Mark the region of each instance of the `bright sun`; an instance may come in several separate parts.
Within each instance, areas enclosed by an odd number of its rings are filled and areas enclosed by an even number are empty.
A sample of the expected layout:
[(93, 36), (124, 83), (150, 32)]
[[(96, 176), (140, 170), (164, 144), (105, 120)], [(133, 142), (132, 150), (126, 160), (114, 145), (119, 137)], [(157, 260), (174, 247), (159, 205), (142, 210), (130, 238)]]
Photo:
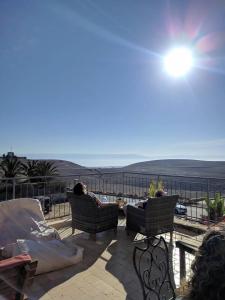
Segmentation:
[(178, 47), (171, 50), (170, 50), (168, 54), (165, 56), (164, 61), (164, 65), (166, 72), (170, 75), (174, 77), (180, 77), (184, 76), (189, 72), (193, 65), (193, 57), (191, 49), (184, 47)]

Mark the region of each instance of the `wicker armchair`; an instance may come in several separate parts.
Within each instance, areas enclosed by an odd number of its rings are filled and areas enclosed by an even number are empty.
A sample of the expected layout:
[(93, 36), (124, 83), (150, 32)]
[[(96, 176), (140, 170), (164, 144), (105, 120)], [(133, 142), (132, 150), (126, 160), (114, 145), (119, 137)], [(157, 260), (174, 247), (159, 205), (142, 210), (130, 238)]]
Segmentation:
[(74, 193), (68, 191), (67, 196), (71, 206), (72, 216), (72, 232), (74, 233), (75, 229), (77, 229), (93, 234), (114, 228), (116, 231), (118, 222), (118, 205), (114, 204), (108, 204), (104, 206), (99, 207), (94, 199), (89, 195), (82, 195), (78, 196), (73, 194)]
[(174, 212), (176, 204), (178, 200), (178, 195), (174, 195), (172, 196), (166, 196), (155, 198), (149, 198), (147, 204), (145, 209), (144, 209), (129, 205), (127, 207), (127, 214), (126, 229), (138, 232), (148, 237), (153, 236), (164, 233), (169, 232), (171, 233), (171, 240), (172, 238), (172, 233), (174, 229), (173, 223), (174, 217)]
[(25, 288), (26, 289), (32, 284), (36, 269), (37, 265), (37, 261), (31, 261), (31, 256), (24, 254), (17, 256), (6, 259), (0, 261), (0, 299), (11, 299), (20, 300), (24, 299)]

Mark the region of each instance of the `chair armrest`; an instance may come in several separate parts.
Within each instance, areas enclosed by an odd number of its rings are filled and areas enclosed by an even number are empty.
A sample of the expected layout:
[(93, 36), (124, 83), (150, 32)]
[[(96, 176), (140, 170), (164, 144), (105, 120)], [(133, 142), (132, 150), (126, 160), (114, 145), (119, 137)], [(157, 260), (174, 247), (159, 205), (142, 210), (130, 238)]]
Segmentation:
[(108, 207), (114, 208), (115, 210), (115, 208), (118, 209), (118, 204), (116, 203), (103, 203), (101, 208)]
[(26, 265), (26, 264), (31, 262), (31, 257), (27, 254), (23, 254), (16, 256), (6, 259), (0, 261), (0, 272), (5, 270), (8, 269), (14, 268), (19, 266)]
[(98, 213), (101, 215), (118, 215), (118, 205), (113, 203), (108, 203), (110, 204), (106, 204), (98, 208)]
[(139, 217), (144, 218), (145, 214), (145, 209), (139, 208), (131, 205), (127, 205), (127, 217), (129, 217), (129, 215), (135, 216)]

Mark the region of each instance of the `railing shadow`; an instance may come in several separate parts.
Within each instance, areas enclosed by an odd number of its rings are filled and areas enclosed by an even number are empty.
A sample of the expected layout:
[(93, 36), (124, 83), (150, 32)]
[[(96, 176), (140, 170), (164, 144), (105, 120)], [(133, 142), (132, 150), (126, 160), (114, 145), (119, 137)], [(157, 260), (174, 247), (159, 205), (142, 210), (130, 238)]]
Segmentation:
[(141, 287), (134, 269), (133, 264), (133, 253), (134, 245), (133, 241), (136, 235), (135, 233), (130, 233), (128, 237), (123, 226), (122, 228), (118, 228), (117, 241), (111, 244), (107, 249), (111, 256), (110, 260), (106, 263), (106, 270), (119, 280), (127, 294), (125, 300), (131, 300), (142, 299), (142, 294)]

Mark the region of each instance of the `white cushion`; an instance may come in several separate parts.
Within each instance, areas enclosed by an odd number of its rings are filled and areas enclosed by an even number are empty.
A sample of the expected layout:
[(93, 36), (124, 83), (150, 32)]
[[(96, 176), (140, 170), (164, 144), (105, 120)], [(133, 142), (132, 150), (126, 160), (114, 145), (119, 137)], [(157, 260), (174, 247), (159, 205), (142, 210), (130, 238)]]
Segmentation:
[(52, 271), (66, 267), (77, 263), (81, 261), (83, 257), (83, 248), (74, 245), (70, 248), (61, 241), (57, 240), (44, 241), (22, 240), (17, 240), (17, 243), (13, 250), (13, 256), (18, 254), (25, 253), (29, 254), (33, 260), (37, 260), (38, 264), (36, 274), (39, 274)]

